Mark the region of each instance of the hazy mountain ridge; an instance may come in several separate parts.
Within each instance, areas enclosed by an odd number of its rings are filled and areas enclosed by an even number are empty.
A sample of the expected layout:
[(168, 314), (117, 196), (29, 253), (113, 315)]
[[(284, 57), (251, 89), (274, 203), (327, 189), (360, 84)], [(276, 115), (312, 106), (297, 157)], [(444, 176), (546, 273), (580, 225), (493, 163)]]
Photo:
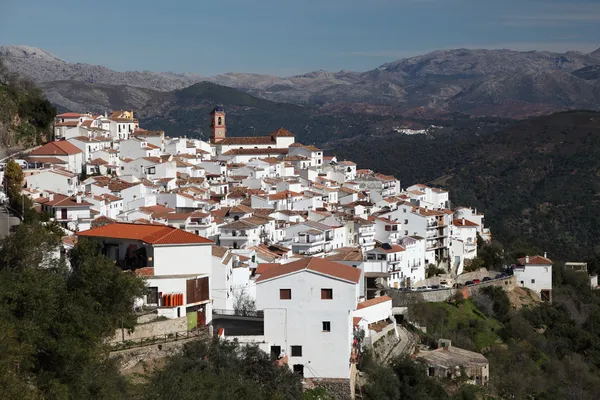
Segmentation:
[[(435, 114), (441, 112), (459, 112), (477, 115), (494, 115), (516, 117), (575, 108), (597, 109), (600, 102), (600, 49), (588, 54), (577, 52), (556, 53), (541, 51), (522, 52), (509, 50), (441, 50), (384, 64), (366, 72), (343, 71), (333, 72), (319, 70), (296, 76), (284, 77), (247, 73), (230, 73), (209, 77), (193, 74), (158, 73), (147, 71), (116, 72), (104, 67), (86, 64), (71, 64), (43, 50), (21, 46), (0, 46), (0, 54), (10, 69), (28, 76), (43, 86), (52, 102), (63, 108), (84, 107), (94, 96), (64, 92), (64, 81), (84, 82), (92, 84), (128, 86), (133, 89), (118, 88), (119, 91), (129, 91), (134, 106), (153, 96), (134, 88), (142, 88), (165, 92), (183, 88), (202, 81), (210, 82), (239, 89), (258, 97), (274, 101), (321, 106), (327, 104), (365, 104), (393, 106), (395, 112), (405, 114), (416, 108)], [(96, 93), (108, 91), (100, 96), (102, 100), (87, 104), (91, 110), (101, 103), (107, 108), (114, 89), (100, 86), (86, 89)]]
[(13, 71), (28, 77), (38, 84), (54, 81), (72, 80), (91, 83), (134, 86), (162, 91), (167, 91), (185, 87), (203, 80), (199, 74), (186, 73), (180, 74), (169, 72), (135, 71), (118, 72), (102, 66), (82, 63), (69, 63), (41, 49), (25, 46), (0, 46), (0, 56), (8, 68)]

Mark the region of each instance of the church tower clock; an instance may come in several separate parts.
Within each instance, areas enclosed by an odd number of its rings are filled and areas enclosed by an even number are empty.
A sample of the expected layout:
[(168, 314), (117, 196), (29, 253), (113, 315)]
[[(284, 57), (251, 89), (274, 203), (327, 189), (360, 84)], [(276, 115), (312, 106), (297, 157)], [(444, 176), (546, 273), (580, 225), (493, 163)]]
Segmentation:
[(225, 113), (222, 107), (216, 106), (211, 112), (211, 130), (210, 143), (214, 144), (222, 142), (226, 138), (226, 134)]

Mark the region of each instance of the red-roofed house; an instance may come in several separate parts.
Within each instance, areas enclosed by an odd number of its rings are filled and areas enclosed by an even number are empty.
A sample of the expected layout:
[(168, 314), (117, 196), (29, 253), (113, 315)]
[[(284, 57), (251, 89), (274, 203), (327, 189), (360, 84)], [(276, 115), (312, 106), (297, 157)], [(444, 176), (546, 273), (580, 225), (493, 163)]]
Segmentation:
[(35, 162), (35, 158), (41, 158), (54, 157), (67, 163), (66, 168), (70, 171), (78, 174), (82, 172), (83, 160), (83, 152), (75, 146), (67, 141), (52, 141), (54, 142), (49, 142), (42, 146), (35, 149), (28, 153), (29, 159)]
[(289, 368), (307, 378), (339, 378), (348, 379), (350, 375), (350, 360), (352, 345), (353, 321), (353, 312), (356, 308), (359, 291), (360, 270), (350, 266), (319, 258), (305, 258), (276, 267), (268, 268), (256, 279), (257, 289), (256, 305), (258, 310), (264, 310), (264, 322), (265, 342), (271, 347), (266, 350), (273, 354), (287, 355), (289, 359)]
[(44, 193), (43, 197), (38, 198), (33, 201), (39, 205), (42, 211), (48, 214), (58, 222), (66, 226), (71, 230), (86, 229), (90, 226), (91, 220), (91, 212), (90, 207), (93, 205), (83, 200), (81, 196), (69, 196), (48, 191)]
[(513, 269), (514, 274), (517, 285), (528, 288), (538, 293), (543, 301), (552, 302), (552, 266), (553, 262), (544, 253), (543, 257), (538, 255), (534, 256), (528, 256), (518, 259), (516, 265)]
[(126, 223), (113, 223), (77, 233), (78, 237), (96, 241), (100, 246), (100, 251), (109, 258), (115, 261), (124, 270), (132, 270), (145, 276), (147, 280), (148, 292), (144, 304), (158, 305), (158, 314), (171, 318), (183, 317), (190, 313), (196, 313), (196, 321), (199, 326), (210, 322), (212, 315), (210, 300), (210, 279), (212, 270), (211, 255), (211, 246), (213, 242), (203, 237), (169, 226), (161, 225)]
[(449, 245), (450, 258), (451, 262), (451, 266), (455, 271), (457, 275), (461, 274), (463, 271), (465, 262), (467, 263), (477, 256), (477, 236), (478, 224), (465, 218), (453, 219), (450, 230), (451, 239)]

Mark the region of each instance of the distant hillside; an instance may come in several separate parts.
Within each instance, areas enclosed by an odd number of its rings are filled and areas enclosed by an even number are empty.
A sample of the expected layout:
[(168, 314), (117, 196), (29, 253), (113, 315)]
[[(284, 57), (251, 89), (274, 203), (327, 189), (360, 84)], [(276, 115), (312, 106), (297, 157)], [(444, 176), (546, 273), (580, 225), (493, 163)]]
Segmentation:
[[(470, 133), (437, 134), (432, 136), (394, 136), (386, 140), (376, 139), (360, 141), (361, 151), (355, 151), (359, 143), (350, 143), (337, 147), (334, 151), (341, 157), (348, 157), (360, 165), (396, 175), (405, 187), (413, 183), (430, 181), (451, 190), (451, 199), (454, 205), (470, 204), (485, 212), (487, 224), (491, 226), (496, 238), (512, 249), (517, 249), (526, 242), (535, 246), (539, 252), (547, 251), (551, 257), (564, 260), (583, 259), (593, 256), (598, 250), (597, 246), (600, 233), (600, 215), (596, 211), (600, 204), (600, 112), (577, 111), (555, 114), (528, 120), (502, 127), (479, 129), (473, 126)], [(394, 157), (383, 157), (391, 153)]]
[(320, 144), (324, 142), (368, 134), (372, 130), (376, 129), (375, 123), (383, 118), (378, 116), (362, 114), (330, 113), (319, 110), (314, 107), (275, 102), (255, 97), (235, 89), (205, 82), (196, 84), (184, 89), (162, 94), (153, 98), (140, 109), (144, 125), (153, 129), (164, 129), (171, 135), (185, 135), (209, 139), (209, 112), (217, 104), (223, 105), (227, 114), (227, 136), (245, 136), (264, 135), (282, 126), (294, 133), (299, 141), (306, 144)]
[(0, 46), (0, 56), (10, 70), (30, 78), (37, 83), (70, 80), (91, 83), (122, 85), (145, 88), (162, 91), (167, 91), (185, 87), (202, 80), (201, 76), (197, 74), (179, 74), (167, 72), (137, 71), (118, 72), (102, 66), (82, 63), (69, 63), (56, 56), (38, 48), (26, 46)]
[[(544, 51), (478, 50), (461, 49), (443, 50), (387, 63), (366, 72), (342, 71), (337, 72), (317, 71), (295, 76), (283, 77), (235, 72), (209, 77), (189, 73), (181, 74), (140, 71), (117, 72), (101, 66), (69, 63), (41, 49), (23, 46), (0, 46), (0, 53), (11, 70), (28, 76), (36, 82), (43, 85), (54, 103), (61, 107), (68, 108), (83, 101), (74, 93), (55, 96), (52, 91), (67, 81), (125, 86), (167, 92), (205, 81), (235, 88), (257, 97), (274, 101), (316, 106), (348, 104), (358, 111), (367, 111), (373, 104), (393, 107), (395, 114), (410, 115), (416, 107), (426, 116), (457, 112), (481, 116), (521, 117), (572, 109), (597, 109), (600, 102), (600, 50), (587, 54), (576, 52), (557, 53)], [(109, 97), (98, 88), (101, 97)], [(93, 107), (93, 101), (87, 105)]]

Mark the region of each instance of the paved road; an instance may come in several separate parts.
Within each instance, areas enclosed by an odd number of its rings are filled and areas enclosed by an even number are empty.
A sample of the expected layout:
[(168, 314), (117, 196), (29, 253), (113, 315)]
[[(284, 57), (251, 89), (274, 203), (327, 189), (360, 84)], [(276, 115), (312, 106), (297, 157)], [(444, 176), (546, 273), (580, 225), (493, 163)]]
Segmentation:
[(388, 362), (392, 360), (396, 357), (400, 355), (409, 355), (413, 352), (415, 344), (415, 339), (413, 334), (409, 331), (401, 324), (397, 324), (397, 329), (400, 339), (396, 345), (386, 356), (384, 361)]
[(20, 224), (20, 219), (9, 212), (7, 210), (4, 206), (0, 206), (0, 237), (5, 237), (9, 231), (10, 233), (10, 228), (16, 226)]

